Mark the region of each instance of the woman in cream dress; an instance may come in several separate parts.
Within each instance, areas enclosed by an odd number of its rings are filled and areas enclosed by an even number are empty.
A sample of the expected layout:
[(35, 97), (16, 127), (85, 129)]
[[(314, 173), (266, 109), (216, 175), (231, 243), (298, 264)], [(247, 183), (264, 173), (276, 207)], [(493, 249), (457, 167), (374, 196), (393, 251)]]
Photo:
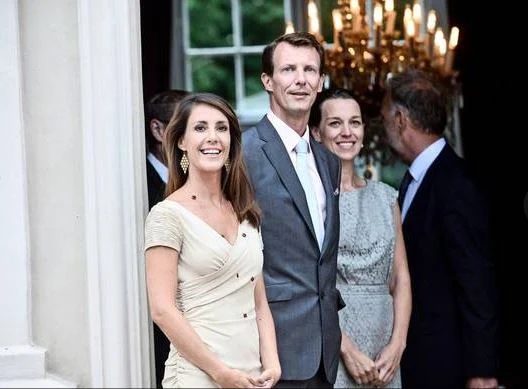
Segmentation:
[(335, 388), (367, 387), (382, 387), (401, 388), (400, 369), (400, 360), (405, 347), (411, 309), (411, 289), (401, 228), (400, 213), (396, 200), (396, 190), (381, 182), (365, 180), (356, 175), (354, 161), (361, 149), (364, 136), (364, 128), (360, 107), (348, 90), (324, 90), (317, 98), (312, 108), (310, 122), (314, 137), (340, 158), (342, 165), (339, 206), (340, 210), (340, 239), (339, 244), (337, 286), (347, 306), (339, 312), (342, 333), (341, 356)]
[(145, 249), (148, 295), (152, 317), (171, 342), (162, 384), (164, 388), (181, 387), (271, 387), (277, 382), (281, 373), (277, 351), (274, 325), (267, 301), (261, 272), (263, 260), (261, 235), (259, 231), (260, 213), (241, 158), (241, 132), (235, 113), (223, 99), (213, 94), (197, 93), (186, 97), (179, 104), (167, 128), (165, 148), (169, 169), (169, 181), (167, 187), (167, 198), (152, 208), (146, 220), (145, 229)]

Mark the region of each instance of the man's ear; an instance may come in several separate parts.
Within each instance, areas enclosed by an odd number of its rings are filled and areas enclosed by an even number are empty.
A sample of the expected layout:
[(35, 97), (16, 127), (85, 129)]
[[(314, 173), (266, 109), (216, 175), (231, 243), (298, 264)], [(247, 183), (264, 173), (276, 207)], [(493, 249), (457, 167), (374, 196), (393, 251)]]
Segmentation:
[(150, 130), (154, 138), (160, 143), (162, 143), (164, 139), (165, 128), (166, 128), (164, 123), (157, 119), (152, 119), (150, 122)]
[(261, 76), (261, 81), (266, 91), (271, 93), (272, 91), (273, 93), (272, 81), (271, 77), (267, 74), (266, 73), (262, 73)]
[(324, 85), (325, 75), (324, 73), (320, 75), (320, 78), (318, 87), (317, 91), (318, 93), (322, 91)]
[(405, 112), (398, 108), (395, 113), (394, 115), (394, 119), (395, 127), (400, 135), (405, 127), (407, 118)]
[(319, 128), (318, 126), (313, 126), (310, 130), (313, 137), (317, 142), (321, 143), (322, 141), (322, 140)]

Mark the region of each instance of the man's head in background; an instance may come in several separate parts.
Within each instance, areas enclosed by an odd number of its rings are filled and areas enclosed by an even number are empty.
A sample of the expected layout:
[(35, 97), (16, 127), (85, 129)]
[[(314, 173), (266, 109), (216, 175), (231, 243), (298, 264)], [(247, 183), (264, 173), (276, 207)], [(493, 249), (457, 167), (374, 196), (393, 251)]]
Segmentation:
[(189, 94), (187, 91), (174, 89), (170, 89), (159, 93), (151, 97), (147, 102), (145, 106), (145, 115), (146, 141), (147, 153), (151, 153), (161, 162), (165, 164), (165, 160), (162, 147), (162, 143), (164, 138), (165, 129), (171, 118), (176, 106), (182, 98)]

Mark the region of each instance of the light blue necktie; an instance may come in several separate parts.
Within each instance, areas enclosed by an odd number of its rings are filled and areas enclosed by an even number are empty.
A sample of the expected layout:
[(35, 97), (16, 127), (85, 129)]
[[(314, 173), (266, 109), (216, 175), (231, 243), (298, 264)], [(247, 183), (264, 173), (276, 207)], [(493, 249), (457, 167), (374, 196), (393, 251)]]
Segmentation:
[(299, 178), (304, 190), (312, 222), (318, 242), (319, 248), (321, 249), (324, 238), (324, 227), (320, 219), (321, 219), (319, 211), (313, 182), (309, 172), (308, 157), (308, 142), (302, 138), (301, 139), (295, 148), (297, 154), (296, 169)]

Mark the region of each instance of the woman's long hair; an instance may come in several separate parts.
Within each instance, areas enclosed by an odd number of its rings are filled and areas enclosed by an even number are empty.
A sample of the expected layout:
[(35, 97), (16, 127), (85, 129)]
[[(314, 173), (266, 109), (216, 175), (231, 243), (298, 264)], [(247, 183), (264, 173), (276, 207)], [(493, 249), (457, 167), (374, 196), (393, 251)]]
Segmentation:
[(227, 101), (213, 93), (192, 93), (181, 100), (171, 118), (166, 130), (164, 146), (164, 150), (168, 165), (169, 177), (165, 192), (166, 197), (184, 185), (188, 178), (189, 170), (185, 174), (180, 164), (183, 152), (178, 146), (180, 140), (186, 132), (188, 120), (194, 107), (198, 105), (206, 105), (219, 111), (228, 118), (230, 137), (230, 145), (229, 156), (230, 166), (229, 170), (224, 166), (222, 170), (222, 190), (226, 198), (231, 204), (240, 222), (246, 220), (255, 227), (259, 228), (261, 217), (261, 212), (256, 201), (255, 193), (247, 174), (242, 155), (241, 130), (237, 116)]

